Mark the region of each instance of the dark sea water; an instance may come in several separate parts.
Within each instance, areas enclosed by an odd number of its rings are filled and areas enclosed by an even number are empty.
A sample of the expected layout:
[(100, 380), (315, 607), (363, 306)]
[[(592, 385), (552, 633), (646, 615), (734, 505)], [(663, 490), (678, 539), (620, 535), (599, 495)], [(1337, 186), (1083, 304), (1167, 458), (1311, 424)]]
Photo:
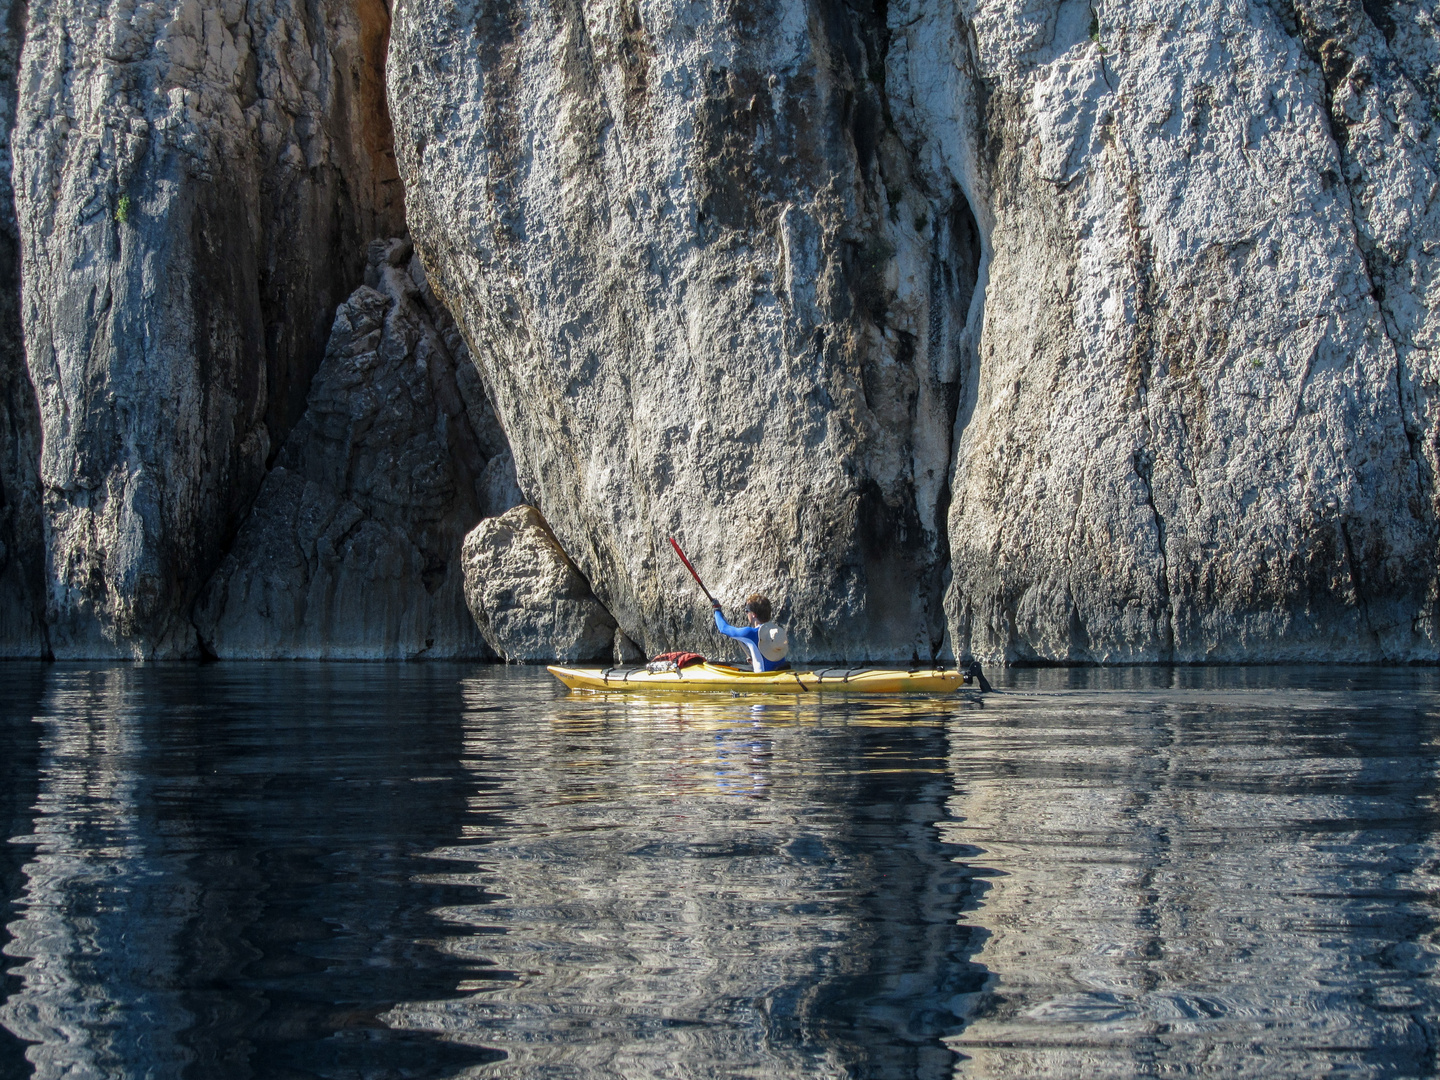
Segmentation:
[(1436, 1075), (1440, 1035), (1440, 679), (1434, 671), (1263, 669), (1014, 672), (984, 701), (635, 700), (566, 694), (541, 670), (459, 665), (43, 666), (0, 664), (0, 879), (6, 928), (0, 1003), (0, 1076), (60, 1078), (743, 1077), (1422, 1077)]

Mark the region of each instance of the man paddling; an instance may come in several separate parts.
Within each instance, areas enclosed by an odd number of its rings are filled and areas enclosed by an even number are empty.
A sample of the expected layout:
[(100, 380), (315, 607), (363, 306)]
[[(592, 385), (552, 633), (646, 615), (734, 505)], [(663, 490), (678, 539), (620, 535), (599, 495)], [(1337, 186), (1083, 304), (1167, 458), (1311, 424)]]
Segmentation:
[(717, 628), (724, 634), (741, 641), (750, 653), (753, 671), (757, 673), (784, 669), (790, 666), (783, 660), (788, 652), (788, 641), (784, 629), (770, 621), (772, 606), (769, 599), (759, 594), (753, 594), (747, 599), (746, 610), (749, 626), (739, 628), (730, 625), (723, 616), (720, 604), (708, 590), (673, 536), (669, 542), (675, 553), (712, 605)]
[(790, 666), (783, 661), (788, 652), (788, 642), (784, 629), (771, 621), (772, 605), (768, 598), (759, 594), (752, 594), (747, 599), (745, 609), (749, 625), (744, 627), (731, 626), (724, 617), (720, 604), (712, 599), (716, 627), (722, 633), (741, 642), (750, 654), (753, 671), (762, 672), (779, 670)]

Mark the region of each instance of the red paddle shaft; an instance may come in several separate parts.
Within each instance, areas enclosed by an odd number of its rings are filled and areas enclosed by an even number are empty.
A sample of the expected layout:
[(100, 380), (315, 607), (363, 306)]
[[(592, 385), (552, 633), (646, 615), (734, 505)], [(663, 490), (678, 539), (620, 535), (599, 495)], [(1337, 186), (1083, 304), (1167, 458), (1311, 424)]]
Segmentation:
[(680, 559), (713, 606), (718, 606), (718, 603), (710, 593), (674, 538), (669, 538), (669, 542)]

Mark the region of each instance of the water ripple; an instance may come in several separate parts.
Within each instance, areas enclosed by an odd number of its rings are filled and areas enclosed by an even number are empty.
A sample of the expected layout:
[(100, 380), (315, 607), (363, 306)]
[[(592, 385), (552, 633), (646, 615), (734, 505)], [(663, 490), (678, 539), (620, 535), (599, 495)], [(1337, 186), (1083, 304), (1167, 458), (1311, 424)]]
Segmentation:
[(1389, 694), (1383, 701), (1298, 691), (1097, 694), (1080, 704), (1067, 695), (1020, 694), (995, 703), (980, 723), (954, 731), (951, 760), (957, 786), (944, 836), (985, 846), (985, 862), (1001, 873), (976, 916), (989, 933), (975, 960), (994, 972), (964, 1031), (946, 1041), (964, 1056), (962, 1076), (1212, 1076), (1427, 1076), (1435, 1073), (1437, 995), (1435, 777), (1436, 702), (1432, 695)]
[(561, 694), (543, 672), (467, 665), (212, 665), (0, 667), (0, 804), (12, 839), (0, 852), (8, 922), (0, 1026), (0, 1075), (51, 1077), (586, 1077), (1417, 1077), (1435, 1074), (1440, 964), (1436, 783), (1440, 690), (1435, 673), (1337, 670), (1006, 672), (1007, 692), (974, 706), (952, 701), (651, 701)]

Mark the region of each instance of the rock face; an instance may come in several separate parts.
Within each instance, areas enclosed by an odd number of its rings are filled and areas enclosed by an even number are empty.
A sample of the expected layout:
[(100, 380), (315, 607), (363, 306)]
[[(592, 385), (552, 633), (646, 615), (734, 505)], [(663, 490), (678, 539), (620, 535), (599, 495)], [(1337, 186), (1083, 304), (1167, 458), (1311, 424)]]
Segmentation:
[(955, 651), (1011, 660), (1433, 659), (1437, 657), (1437, 402), (1435, 253), (1440, 37), (1428, 6), (1324, 0), (1126, 5), (768, 0), (740, 5), (399, 0), (388, 75), (411, 227), (434, 284), (471, 342), (512, 443), (521, 483), (624, 630), (647, 646), (706, 646), (708, 614), (663, 543), (676, 534), (723, 599), (760, 587), (777, 599), (798, 658), (904, 659), (941, 650), (943, 591)]
[[(1174, 2), (1089, 9), (1068, 3), (1028, 18), (1004, 3), (974, 6), (971, 101), (984, 89), (985, 200), (992, 257), (976, 395), (963, 411), (950, 519), (957, 640), (985, 656), (1074, 660), (1433, 659), (1436, 655), (1436, 300), (1437, 33), (1431, 7), (1318, 1), (1268, 4), (1231, 1), (1198, 7)], [(912, 56), (949, 23), (932, 12), (904, 31)], [(950, 107), (931, 98), (931, 119)]]
[[(1433, 5), (1375, 0), (1157, 0), (1140, 6), (1003, 0), (778, 0), (688, 6), (643, 0), (398, 0), (394, 42), (385, 0), (156, 0), (104, 9), (71, 0), (0, 8), (0, 204), (13, 171), (15, 217), (0, 209), (0, 653), (70, 657), (194, 657), (206, 646), (222, 655), (463, 655), (483, 647), (461, 611), (455, 548), (463, 529), (529, 496), (604, 609), (646, 650), (715, 647), (707, 607), (664, 542), (675, 535), (720, 597), (769, 592), (799, 660), (905, 661), (953, 652), (1016, 661), (1434, 660), (1440, 657), (1440, 279), (1440, 36)], [(365, 244), (408, 227), (434, 286), (474, 352), (479, 378), (400, 247), (380, 248), (365, 290)], [(513, 533), (519, 578), (579, 590), (560, 570), (534, 570), (530, 528)], [(520, 615), (507, 655), (543, 658), (555, 652)], [(597, 653), (602, 621), (580, 621), (565, 640)], [(325, 378), (312, 388), (337, 304), (347, 296)], [(510, 572), (495, 540), (487, 589)]]
[(890, 29), (882, 6), (570, 4), (401, 0), (387, 68), (410, 225), (436, 290), (464, 328), (510, 437), (523, 489), (538, 500), (557, 537), (624, 629), (647, 650), (714, 644), (708, 609), (664, 541), (677, 535), (717, 596), (736, 600), (758, 587), (772, 596), (799, 658), (926, 659), (941, 648), (951, 432), (970, 361), (984, 255), (962, 162), (921, 160), (896, 124), (886, 79)]
[(495, 518), (485, 519), (465, 539), (463, 550), (465, 593), (471, 613), (492, 648), (508, 661), (609, 661), (622, 644), (617, 638), (615, 620), (595, 598), (589, 586), (553, 536), (540, 512), (530, 505), (520, 505)]
[(39, 0), (27, 7), (14, 146), (16, 201), (23, 255), (25, 348), (44, 427), (42, 467), (48, 554), (48, 620), (56, 656), (185, 656), (198, 652), (190, 607), (255, 496), (267, 465), (300, 413), (336, 305), (361, 281), (366, 242), (404, 230), (381, 75), (390, 20), (383, 0), (201, 4), (171, 0), (99, 8), (74, 0)]
[(291, 432), (235, 544), (206, 588), (195, 620), (208, 651), (222, 658), (348, 658), (491, 657), (466, 607), (459, 547), (483, 513), (500, 513), (512, 504), (486, 506), (490, 460), (505, 464), (505, 443), (455, 326), (427, 288), (423, 272), (407, 241), (372, 243), (368, 282), (339, 307), (325, 357), (312, 385), (305, 414)]
[(40, 423), (35, 394), (26, 369), (20, 313), (20, 246), (11, 181), (10, 135), (15, 116), (17, 71), (20, 47), (15, 4), (0, 2), (0, 657), (41, 657), (49, 653), (44, 614), (44, 542), (38, 478)]

